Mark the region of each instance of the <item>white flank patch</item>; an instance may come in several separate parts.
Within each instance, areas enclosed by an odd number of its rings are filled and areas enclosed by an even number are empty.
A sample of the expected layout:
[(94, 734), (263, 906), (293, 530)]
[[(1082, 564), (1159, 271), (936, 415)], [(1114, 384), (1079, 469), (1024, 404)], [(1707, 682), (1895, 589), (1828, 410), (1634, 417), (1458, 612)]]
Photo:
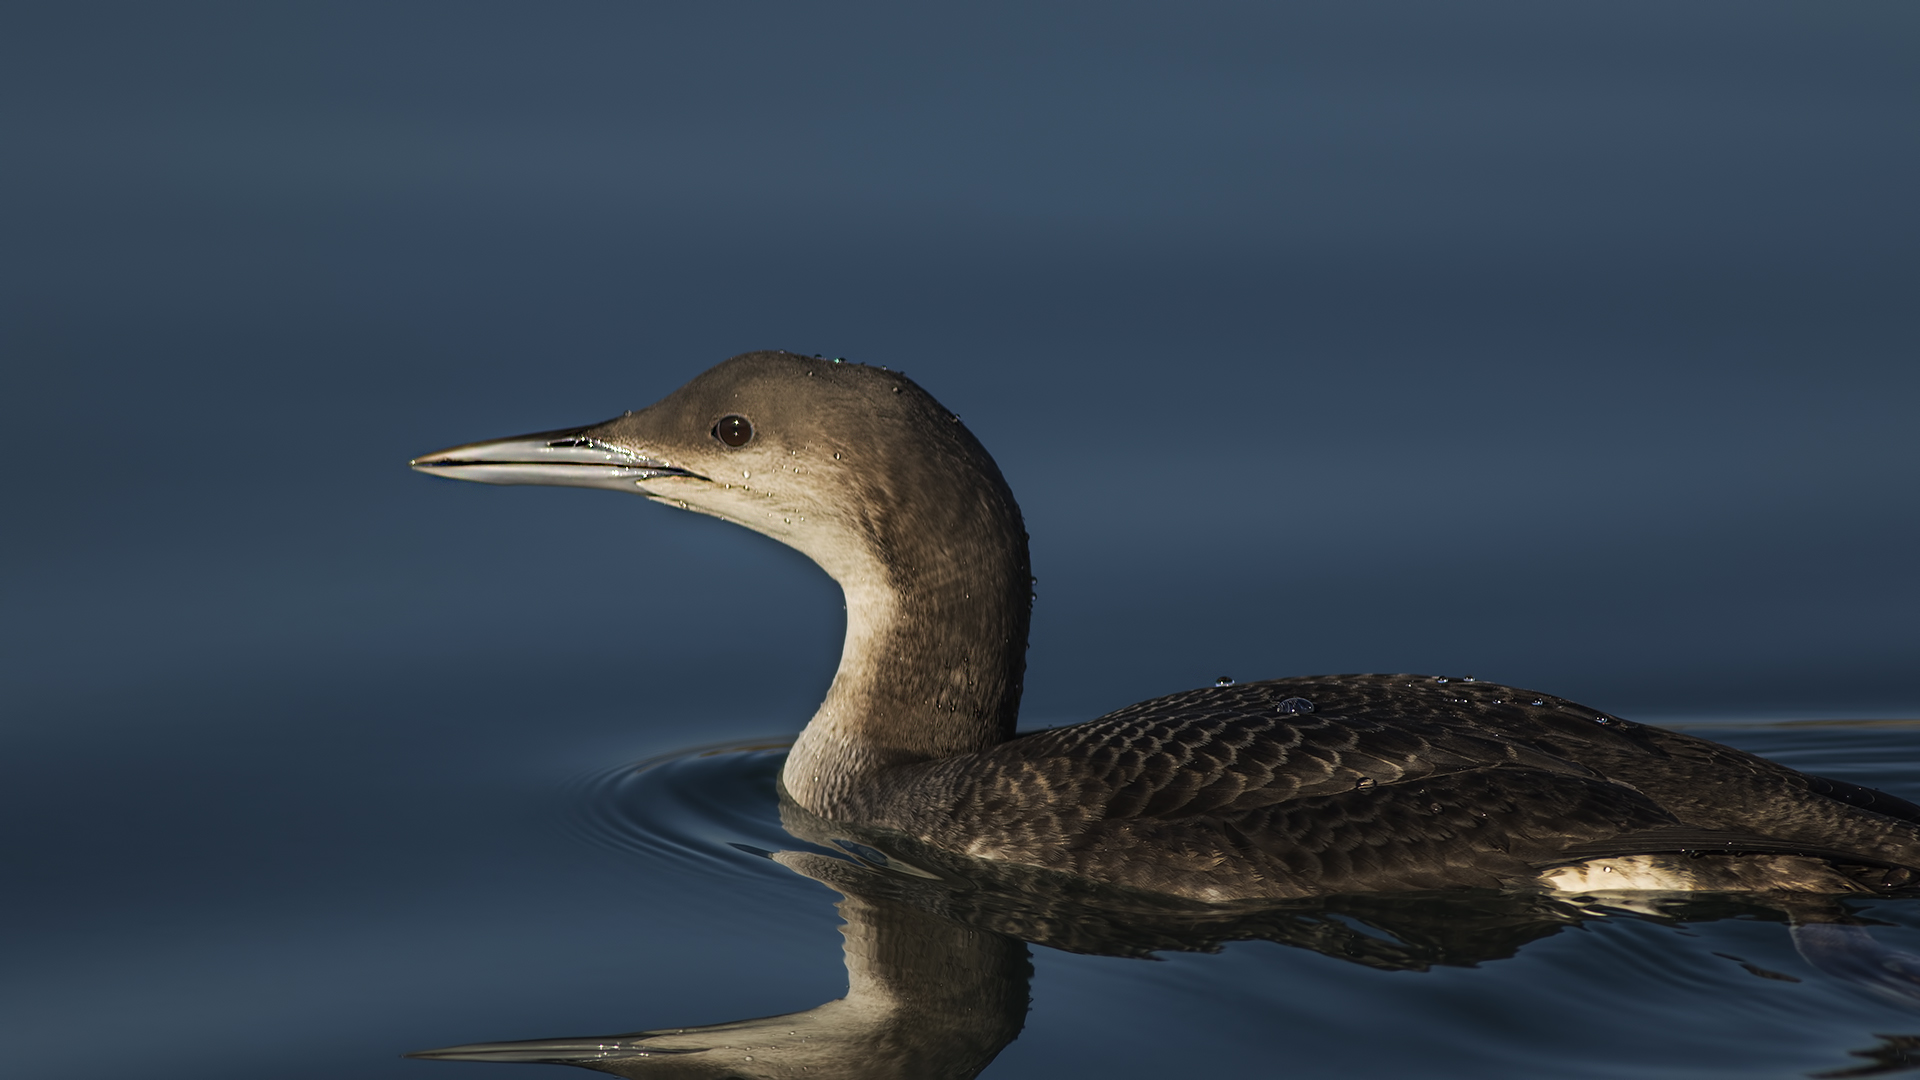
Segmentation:
[(1689, 891), (1699, 887), (1695, 876), (1675, 868), (1670, 858), (1643, 855), (1592, 860), (1543, 872), (1540, 878), (1542, 884), (1553, 890), (1581, 894), (1626, 891)]

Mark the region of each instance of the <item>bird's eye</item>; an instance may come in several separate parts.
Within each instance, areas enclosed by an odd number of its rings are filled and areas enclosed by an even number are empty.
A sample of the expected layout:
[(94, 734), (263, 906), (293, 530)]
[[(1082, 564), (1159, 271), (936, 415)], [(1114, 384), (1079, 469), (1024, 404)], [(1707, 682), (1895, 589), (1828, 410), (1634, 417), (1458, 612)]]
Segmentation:
[(751, 423), (744, 417), (737, 415), (728, 415), (720, 420), (713, 429), (712, 434), (729, 447), (741, 447), (752, 439), (754, 433)]

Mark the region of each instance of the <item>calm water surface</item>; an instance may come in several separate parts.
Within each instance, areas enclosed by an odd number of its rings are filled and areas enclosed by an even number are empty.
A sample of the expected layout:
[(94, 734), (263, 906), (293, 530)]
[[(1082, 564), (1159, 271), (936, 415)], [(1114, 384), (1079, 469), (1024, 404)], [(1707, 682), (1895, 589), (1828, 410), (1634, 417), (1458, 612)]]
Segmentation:
[[(1740, 902), (1623, 906), (1602, 899), (1576, 917), (1517, 933), (1496, 927), (1456, 934), (1436, 952), (1433, 934), (1363, 912), (1309, 913), (1298, 923), (1335, 931), (1326, 951), (1267, 940), (1230, 941), (1211, 953), (1164, 951), (1147, 960), (1032, 948), (1031, 1009), (1018, 1033), (984, 1072), (991, 1077), (1208, 1075), (1213, 1076), (1868, 1076), (1920, 1071), (1920, 1003), (1814, 966), (1798, 949), (1782, 914)], [(782, 828), (774, 787), (785, 744), (763, 741), (689, 750), (598, 772), (577, 781), (565, 800), (568, 831), (606, 861), (742, 927), (749, 937), (784, 936), (816, 946), (831, 939), (839, 896), (817, 881), (820, 863), (801, 860), (801, 873), (768, 855), (802, 851), (857, 872), (884, 858), (859, 847), (795, 838)], [(1920, 799), (1920, 721), (1696, 724), (1682, 726), (1802, 768)], [(665, 1015), (635, 1015), (615, 1032), (706, 1024), (810, 1008), (844, 992), (844, 975), (823, 948), (769, 952), (731, 1015), (707, 998)], [(1920, 901), (1863, 900), (1846, 905), (1886, 951), (1920, 953)], [(473, 1042), (582, 1035), (613, 1006), (559, 1030), (476, 1021), (455, 1038)], [(635, 925), (638, 943), (670, 936), (680, 948), (728, 950), (727, 932)], [(791, 986), (797, 965), (828, 993), (762, 994), (753, 983)], [(422, 1062), (422, 1077), (479, 1066)]]
[[(816, 879), (859, 864), (783, 834), (771, 788), (780, 750), (670, 754), (721, 740), (790, 735), (821, 695), (842, 645), (841, 592), (801, 556), (722, 522), (571, 492), (431, 483), (403, 468), (408, 456), (470, 438), (584, 423), (657, 398), (727, 354), (778, 346), (904, 368), (967, 419), (1022, 498), (1041, 584), (1025, 707), (1035, 723), (1078, 719), (1230, 672), (1459, 669), (1545, 689), (1635, 718), (1913, 715), (1920, 502), (1920, 437), (1912, 310), (1920, 232), (1914, 4), (1619, 4), (755, 5), (379, 3), (12, 5), (0, 43), (6, 383), (0, 407), (12, 454), (0, 558), (0, 1076), (50, 1080), (455, 1080), (586, 1073), (401, 1059), (405, 1050), (705, 1023), (808, 1009), (846, 992), (838, 893)], [(1032, 948), (1031, 1009), (988, 1077), (1799, 1077), (1901, 1062), (1920, 1010), (1812, 967), (1775, 914), (1568, 920), (1476, 964), (1397, 970), (1261, 939), (1147, 960)], [(1710, 734), (1808, 768), (1920, 798), (1920, 729), (1715, 723)], [(1352, 912), (1301, 925), (1377, 962), (1411, 946)], [(1920, 951), (1912, 904), (1856, 904), (1886, 947)]]

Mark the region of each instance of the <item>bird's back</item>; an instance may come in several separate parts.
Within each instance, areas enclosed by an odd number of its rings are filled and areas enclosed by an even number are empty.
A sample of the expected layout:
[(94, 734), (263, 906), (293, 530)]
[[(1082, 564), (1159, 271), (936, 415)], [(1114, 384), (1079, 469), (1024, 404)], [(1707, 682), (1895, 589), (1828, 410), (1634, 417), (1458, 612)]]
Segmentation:
[[(1920, 867), (1920, 807), (1866, 788), (1811, 776), (1707, 740), (1633, 723), (1554, 697), (1488, 683), (1410, 675), (1347, 675), (1287, 679), (1195, 690), (1139, 703), (1084, 724), (1030, 733), (987, 750), (893, 770), (872, 788), (863, 819), (969, 856), (1039, 866), (1159, 892), (1217, 900), (1470, 887), (1552, 887), (1568, 866), (1622, 871), (1621, 886), (1881, 892), (1906, 886)], [(1636, 866), (1649, 874), (1633, 886), (1625, 873)]]

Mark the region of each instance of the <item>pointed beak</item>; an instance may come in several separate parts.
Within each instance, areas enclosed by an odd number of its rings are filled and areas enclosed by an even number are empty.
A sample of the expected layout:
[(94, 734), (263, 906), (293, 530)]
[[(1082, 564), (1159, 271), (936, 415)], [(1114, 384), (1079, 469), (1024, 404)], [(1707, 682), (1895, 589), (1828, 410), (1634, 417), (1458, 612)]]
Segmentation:
[(706, 478), (665, 461), (606, 443), (592, 435), (606, 425), (591, 426), (472, 443), (424, 455), (409, 462), (413, 469), (435, 475), (490, 484), (526, 484), (591, 487), (630, 491), (646, 481), (666, 477)]
[(403, 1054), (405, 1058), (438, 1060), (570, 1064), (590, 1067), (593, 1062), (685, 1054), (695, 1050), (649, 1049), (644, 1047), (646, 1032), (631, 1036), (608, 1036), (470, 1044)]

